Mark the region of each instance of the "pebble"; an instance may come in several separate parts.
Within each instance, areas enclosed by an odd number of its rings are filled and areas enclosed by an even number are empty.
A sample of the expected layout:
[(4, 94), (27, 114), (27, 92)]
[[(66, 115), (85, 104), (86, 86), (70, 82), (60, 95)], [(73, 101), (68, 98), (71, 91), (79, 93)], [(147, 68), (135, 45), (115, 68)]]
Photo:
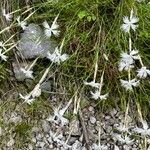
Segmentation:
[(33, 150), (33, 147), (30, 143), (28, 146), (28, 150)]
[(94, 108), (91, 106), (88, 108), (90, 112), (94, 111)]
[(90, 118), (90, 122), (93, 124), (97, 123), (96, 122), (96, 118), (92, 116)]
[(105, 116), (105, 119), (108, 120), (112, 117), (110, 116)]
[(12, 147), (14, 145), (15, 141), (12, 137), (11, 137), (9, 141), (7, 143), (7, 147)]
[(50, 129), (49, 123), (47, 121), (43, 120), (42, 123), (42, 125), (44, 132), (48, 132)]

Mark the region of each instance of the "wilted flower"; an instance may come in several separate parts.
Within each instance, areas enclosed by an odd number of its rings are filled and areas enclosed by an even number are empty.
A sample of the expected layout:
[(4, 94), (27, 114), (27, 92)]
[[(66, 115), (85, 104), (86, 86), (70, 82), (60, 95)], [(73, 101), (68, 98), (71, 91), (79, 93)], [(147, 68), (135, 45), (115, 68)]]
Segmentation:
[(63, 126), (69, 123), (69, 120), (64, 117), (63, 116), (66, 111), (69, 107), (72, 101), (72, 98), (64, 108), (60, 109), (60, 105), (59, 107), (54, 109), (54, 115), (49, 117), (47, 120), (51, 122), (53, 122), (57, 124), (61, 123), (61, 126)]
[(134, 78), (134, 79), (128, 81), (126, 80), (122, 80), (121, 78), (120, 82), (121, 80), (121, 85), (127, 90), (133, 90), (133, 87), (137, 87), (139, 85), (140, 81)]
[(133, 29), (135, 31), (138, 26), (139, 25), (135, 25), (139, 20), (137, 17), (133, 16), (133, 10), (131, 10), (130, 17), (130, 18), (126, 16), (123, 18), (123, 22), (124, 22), (122, 26), (121, 27), (124, 31), (129, 33), (130, 29)]
[(53, 34), (56, 36), (58, 36), (60, 32), (58, 29), (59, 25), (58, 26), (57, 21), (58, 15), (54, 20), (50, 28), (49, 24), (48, 24), (46, 20), (45, 22), (44, 20), (43, 25), (45, 29), (44, 31), (46, 36), (49, 37), (51, 37), (52, 33)]
[(122, 144), (131, 145), (132, 144), (134, 140), (131, 140), (127, 135), (123, 136), (120, 134), (114, 134), (114, 137)]
[(93, 99), (97, 100), (98, 99), (102, 100), (106, 100), (108, 96), (108, 93), (104, 95), (101, 95), (99, 90), (96, 90), (95, 93), (91, 92), (92, 96)]
[(0, 47), (4, 48), (4, 42), (2, 41), (0, 41)]
[(41, 94), (40, 84), (37, 84), (33, 90), (28, 94), (24, 96), (21, 94), (19, 94), (20, 98), (21, 98), (26, 101), (23, 101), (27, 103), (30, 105), (35, 99), (35, 98), (40, 96)]
[(20, 68), (20, 69), (24, 74), (27, 78), (29, 78), (33, 79), (34, 78), (32, 74), (33, 74), (33, 71), (29, 70), (26, 70), (25, 68)]
[(138, 72), (137, 76), (140, 78), (146, 78), (149, 74), (150, 76), (150, 70), (148, 69), (144, 66), (142, 68), (137, 71)]
[(31, 104), (35, 99), (36, 98), (32, 98), (30, 94), (28, 94), (24, 96), (21, 94), (19, 94), (20, 98), (24, 100), (24, 102), (29, 103), (27, 104)]
[(115, 124), (116, 129), (121, 132), (128, 132), (129, 128), (124, 125), (126, 124), (121, 123), (118, 125), (119, 124)]
[(100, 83), (96, 83), (95, 81), (88, 82), (84, 81), (84, 84), (87, 85), (88, 85), (95, 88), (99, 88), (101, 84)]
[(68, 60), (68, 55), (66, 54), (61, 54), (60, 49), (57, 47), (56, 46), (54, 53), (52, 54), (51, 55), (48, 51), (47, 56), (47, 58), (51, 60), (52, 62), (60, 64), (60, 62), (62, 62), (66, 60), (67, 58)]
[(2, 60), (7, 61), (8, 56), (7, 56), (2, 53), (2, 49), (0, 47), (0, 56)]
[(148, 128), (148, 125), (146, 121), (142, 121), (143, 128), (138, 128), (137, 126), (134, 130), (133, 128), (133, 131), (142, 135), (143, 136), (150, 135), (150, 128)]
[(100, 145), (95, 143), (93, 143), (92, 148), (94, 150), (107, 150), (108, 148), (108, 147), (104, 145)]
[(17, 17), (18, 26), (22, 26), (21, 27), (24, 31), (26, 28), (27, 22), (25, 21), (20, 21), (20, 16)]
[(8, 13), (7, 14), (5, 9), (3, 9), (2, 12), (3, 15), (7, 21), (11, 21), (12, 17), (12, 14)]

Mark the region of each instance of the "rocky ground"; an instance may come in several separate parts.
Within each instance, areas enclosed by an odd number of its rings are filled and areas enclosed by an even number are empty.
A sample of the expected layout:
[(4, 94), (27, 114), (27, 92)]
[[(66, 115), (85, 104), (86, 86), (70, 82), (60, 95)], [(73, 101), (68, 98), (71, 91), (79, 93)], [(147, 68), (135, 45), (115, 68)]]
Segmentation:
[[(18, 149), (23, 150), (89, 150), (87, 149), (96, 150), (126, 150), (130, 149), (135, 150), (141, 150), (144, 143), (144, 139), (138, 134), (134, 134), (133, 129), (137, 127), (137, 124), (133, 120), (133, 118), (126, 113), (121, 112), (119, 109), (115, 108), (112, 109), (107, 112), (103, 113), (99, 113), (95, 110), (94, 106), (91, 105), (78, 112), (78, 115), (73, 115), (73, 117), (68, 117), (69, 112), (71, 112), (71, 106), (72, 108), (71, 102), (61, 107), (55, 108), (51, 115), (43, 115), (41, 119), (37, 119), (34, 126), (30, 126), (30, 128), (24, 123), (22, 115), (17, 112), (8, 112), (3, 114), (1, 121), (4, 124), (0, 126), (1, 147), (0, 145), (0, 150), (14, 150)], [(26, 132), (30, 132), (23, 139), (18, 136), (18, 130), (20, 130), (19, 133), (26, 135)], [(150, 142), (150, 141), (147, 136), (146, 140), (147, 148)], [(20, 138), (20, 143), (18, 143), (18, 138)], [(22, 127), (18, 125), (25, 125)], [(31, 118), (25, 118), (30, 119)], [(142, 125), (140, 124), (138, 126)]]

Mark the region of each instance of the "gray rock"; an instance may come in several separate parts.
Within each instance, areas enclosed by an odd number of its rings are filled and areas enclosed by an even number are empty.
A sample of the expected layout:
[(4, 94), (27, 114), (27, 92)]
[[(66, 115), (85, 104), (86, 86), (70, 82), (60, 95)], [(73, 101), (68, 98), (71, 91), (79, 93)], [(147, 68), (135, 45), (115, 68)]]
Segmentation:
[(50, 51), (50, 53), (53, 53), (54, 51), (55, 46), (56, 48), (56, 44), (50, 40), (48, 39), (47, 38), (44, 34), (43, 30), (41, 29), (39, 25), (35, 24), (31, 23), (33, 24), (29, 24), (27, 28), (25, 29), (24, 33), (21, 34), (21, 37), (18, 48), (19, 48), (20, 51), (22, 56), (27, 59), (38, 57), (38, 56), (45, 57), (48, 51)]
[(96, 122), (96, 118), (92, 116), (90, 118), (90, 122), (93, 124), (97, 123)]

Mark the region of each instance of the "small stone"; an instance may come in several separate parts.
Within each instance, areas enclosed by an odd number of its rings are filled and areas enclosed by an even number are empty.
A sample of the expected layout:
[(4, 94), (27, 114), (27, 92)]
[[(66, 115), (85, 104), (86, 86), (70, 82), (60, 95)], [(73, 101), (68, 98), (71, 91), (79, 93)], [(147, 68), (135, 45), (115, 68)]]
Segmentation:
[(96, 118), (92, 116), (90, 118), (90, 122), (93, 124), (97, 123), (96, 122)]
[(91, 105), (89, 108), (90, 113), (91, 112), (95, 110), (94, 109)]
[(74, 142), (78, 139), (75, 137), (71, 137), (69, 141), (69, 145), (70, 144), (76, 143)]
[(70, 130), (72, 130), (72, 135), (80, 135), (81, 133), (81, 128), (79, 126), (79, 121), (77, 120), (72, 120), (70, 124)]
[(43, 142), (39, 142), (39, 145), (42, 149), (44, 147), (45, 143)]
[(80, 143), (77, 139), (74, 144), (72, 146), (72, 150), (78, 150), (79, 149), (80, 150), (82, 146), (81, 141)]
[(11, 137), (9, 141), (7, 143), (7, 147), (10, 147), (14, 145), (15, 141), (12, 137)]
[(44, 132), (48, 132), (50, 129), (49, 123), (47, 121), (43, 120), (42, 123), (42, 125)]
[(39, 133), (36, 137), (37, 140), (41, 140), (43, 136), (43, 135)]
[(105, 119), (108, 120), (112, 117), (110, 116), (105, 116)]
[(112, 116), (113, 117), (117, 114), (117, 110), (115, 109), (113, 109), (110, 113)]
[(50, 143), (52, 143), (52, 138), (50, 136), (48, 139), (47, 137), (47, 141)]
[(30, 143), (28, 146), (28, 150), (33, 150), (33, 147)]
[(49, 148), (53, 148), (53, 144), (51, 144), (50, 143)]
[(18, 115), (17, 117), (17, 114), (13, 113), (12, 112), (11, 117), (8, 122), (11, 123), (15, 123), (16, 124), (22, 121), (22, 120), (21, 116)]

